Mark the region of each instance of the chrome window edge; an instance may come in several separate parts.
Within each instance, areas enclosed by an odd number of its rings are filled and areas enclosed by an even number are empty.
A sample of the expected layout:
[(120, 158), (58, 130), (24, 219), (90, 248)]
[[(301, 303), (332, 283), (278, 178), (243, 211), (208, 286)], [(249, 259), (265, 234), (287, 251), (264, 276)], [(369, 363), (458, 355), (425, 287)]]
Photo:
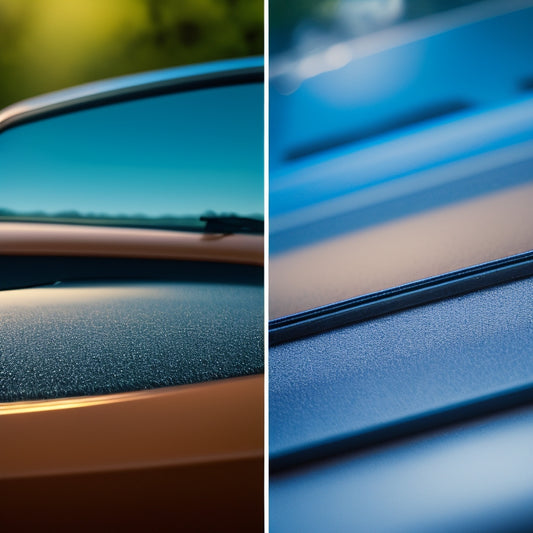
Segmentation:
[(271, 320), (269, 324), (269, 345), (273, 346), (278, 344), (321, 333), (328, 330), (371, 319), (384, 315), (451, 297), (528, 277), (533, 275), (533, 250), (515, 255), (402, 285), (392, 288), (330, 304), (291, 315)]
[(12, 127), (71, 112), (141, 98), (197, 89), (264, 81), (264, 61), (262, 57), (248, 58), (220, 61), (196, 65), (184, 66), (139, 73), (93, 82), (46, 94), (18, 102), (0, 111), (0, 133)]

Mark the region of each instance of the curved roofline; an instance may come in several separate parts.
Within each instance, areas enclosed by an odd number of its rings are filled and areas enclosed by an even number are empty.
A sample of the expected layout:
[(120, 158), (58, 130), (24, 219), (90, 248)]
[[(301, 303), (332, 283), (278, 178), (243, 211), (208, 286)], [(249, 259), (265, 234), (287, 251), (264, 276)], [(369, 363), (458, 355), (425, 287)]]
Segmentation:
[(263, 81), (263, 69), (264, 61), (262, 57), (252, 57), (170, 68), (127, 75), (93, 82), (45, 94), (18, 102), (0, 111), (0, 132), (19, 125), (78, 110), (151, 96), (211, 87)]

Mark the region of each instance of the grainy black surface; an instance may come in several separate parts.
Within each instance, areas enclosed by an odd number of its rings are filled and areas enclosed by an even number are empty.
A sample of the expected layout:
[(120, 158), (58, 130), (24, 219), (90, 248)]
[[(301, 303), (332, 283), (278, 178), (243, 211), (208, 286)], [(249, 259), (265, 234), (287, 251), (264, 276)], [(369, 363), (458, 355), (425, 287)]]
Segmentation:
[(6, 402), (122, 392), (193, 383), (263, 372), (263, 287), (223, 283), (179, 282), (162, 282), (88, 283), (64, 283), (49, 287), (22, 289), (0, 292), (0, 402)]

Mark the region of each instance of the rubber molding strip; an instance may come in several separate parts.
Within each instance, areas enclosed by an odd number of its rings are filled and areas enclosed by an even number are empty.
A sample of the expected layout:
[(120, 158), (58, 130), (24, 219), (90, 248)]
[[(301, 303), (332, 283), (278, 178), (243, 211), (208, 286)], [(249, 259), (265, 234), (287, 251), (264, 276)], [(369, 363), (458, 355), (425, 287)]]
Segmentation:
[(272, 320), (269, 325), (269, 338), (270, 346), (312, 335), (331, 329), (366, 320), (408, 308), (455, 296), (533, 275), (533, 250), (516, 255), (403, 285), (393, 288), (331, 304), (296, 314)]

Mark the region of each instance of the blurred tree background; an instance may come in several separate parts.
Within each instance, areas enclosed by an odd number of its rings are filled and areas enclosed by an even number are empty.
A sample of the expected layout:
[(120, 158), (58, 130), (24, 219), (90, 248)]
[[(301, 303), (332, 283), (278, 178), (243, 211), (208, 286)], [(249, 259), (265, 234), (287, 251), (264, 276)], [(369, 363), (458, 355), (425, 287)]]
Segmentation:
[(0, 0), (0, 109), (19, 100), (47, 92), (91, 81), (142, 71), (214, 60), (263, 54), (263, 0)]

